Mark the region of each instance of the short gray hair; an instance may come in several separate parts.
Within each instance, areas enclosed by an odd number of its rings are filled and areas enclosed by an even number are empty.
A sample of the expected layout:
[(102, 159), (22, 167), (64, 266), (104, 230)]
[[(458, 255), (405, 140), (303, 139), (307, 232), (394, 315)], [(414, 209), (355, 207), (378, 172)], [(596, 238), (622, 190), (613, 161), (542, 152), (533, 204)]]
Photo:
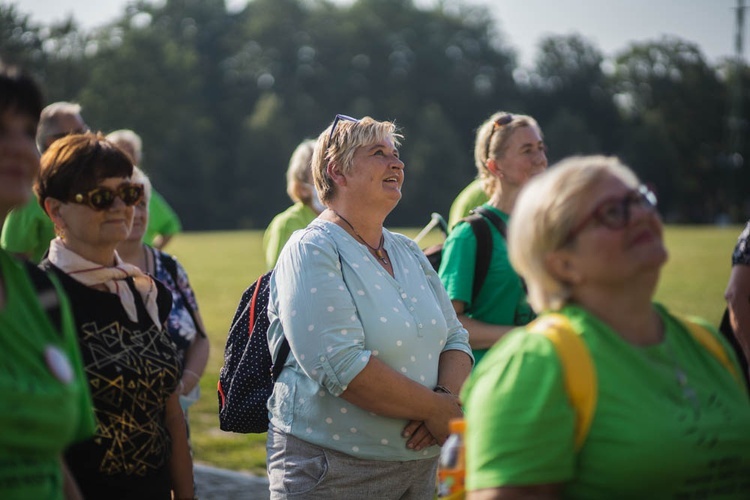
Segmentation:
[[(121, 129), (109, 133), (106, 137), (109, 141), (122, 148), (123, 146), (128, 147), (133, 151), (134, 158), (131, 158), (135, 165), (140, 165), (142, 157), (142, 138), (136, 133), (129, 129)], [(130, 151), (125, 151), (129, 155), (130, 157)]]
[(140, 183), (144, 185), (144, 200), (146, 201), (147, 205), (151, 198), (152, 190), (152, 186), (151, 182), (149, 178), (143, 170), (137, 166), (133, 166), (133, 173), (130, 180), (134, 183)]
[(60, 116), (76, 116), (80, 117), (82, 108), (80, 104), (62, 101), (47, 105), (41, 112), (37, 129), (36, 140), (37, 147), (42, 154), (46, 150), (45, 143), (47, 138), (56, 130)]
[(312, 139), (305, 139), (296, 148), (291, 156), (286, 174), (287, 189), (287, 193), (294, 202), (302, 202), (307, 201), (298, 199), (296, 186), (299, 184), (309, 184), (311, 181), (311, 164), (316, 141)]

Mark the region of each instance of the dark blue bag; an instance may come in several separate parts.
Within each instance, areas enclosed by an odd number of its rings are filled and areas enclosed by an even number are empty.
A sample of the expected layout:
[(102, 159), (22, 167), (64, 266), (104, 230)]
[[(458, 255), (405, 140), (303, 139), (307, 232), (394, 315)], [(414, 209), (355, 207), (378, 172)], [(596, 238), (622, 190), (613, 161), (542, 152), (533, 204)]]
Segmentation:
[(262, 433), (267, 431), (269, 424), (267, 402), (273, 390), (273, 386), (281, 371), (289, 353), (289, 343), (284, 337), (279, 353), (277, 363), (273, 363), (267, 340), (267, 331), (270, 324), (267, 315), (267, 309), (269, 298), (269, 284), (272, 271), (269, 271), (246, 289), (241, 298), (229, 331), (224, 353), (224, 365), (220, 371), (218, 385), (219, 422), (221, 430), (229, 432), (246, 433)]

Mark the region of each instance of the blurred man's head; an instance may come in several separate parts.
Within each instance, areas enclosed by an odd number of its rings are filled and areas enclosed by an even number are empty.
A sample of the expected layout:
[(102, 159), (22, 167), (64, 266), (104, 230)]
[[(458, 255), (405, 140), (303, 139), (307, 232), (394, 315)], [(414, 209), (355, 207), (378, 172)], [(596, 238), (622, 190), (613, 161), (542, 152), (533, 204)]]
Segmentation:
[(45, 152), (53, 142), (67, 135), (77, 133), (83, 133), (88, 131), (88, 127), (81, 116), (81, 105), (68, 102), (56, 102), (45, 107), (41, 113), (36, 138), (37, 147), (41, 153)]

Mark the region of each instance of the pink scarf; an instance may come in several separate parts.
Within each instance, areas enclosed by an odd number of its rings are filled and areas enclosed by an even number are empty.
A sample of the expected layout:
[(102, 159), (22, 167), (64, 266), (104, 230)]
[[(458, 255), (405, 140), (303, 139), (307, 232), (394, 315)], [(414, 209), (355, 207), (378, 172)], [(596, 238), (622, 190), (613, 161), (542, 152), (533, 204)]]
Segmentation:
[(137, 310), (133, 293), (125, 281), (127, 277), (132, 277), (137, 291), (140, 293), (149, 316), (155, 325), (161, 330), (162, 325), (159, 319), (157, 300), (157, 288), (152, 278), (145, 274), (137, 267), (123, 261), (115, 251), (115, 267), (106, 267), (87, 260), (67, 248), (61, 238), (58, 237), (51, 241), (49, 253), (49, 261), (80, 283), (90, 287), (103, 284), (109, 292), (117, 295), (129, 319), (134, 322), (138, 321)]

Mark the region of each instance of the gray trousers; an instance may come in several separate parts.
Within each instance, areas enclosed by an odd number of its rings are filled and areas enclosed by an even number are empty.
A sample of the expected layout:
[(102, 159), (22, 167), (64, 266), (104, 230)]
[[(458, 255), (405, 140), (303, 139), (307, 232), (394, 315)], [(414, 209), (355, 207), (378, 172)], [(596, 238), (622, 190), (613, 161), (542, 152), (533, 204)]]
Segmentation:
[(267, 463), (271, 500), (297, 499), (324, 500), (349, 499), (362, 500), (434, 500), (436, 493), (437, 457), (410, 461), (394, 461), (364, 460), (311, 444), (283, 432), (271, 425), (267, 437)]

